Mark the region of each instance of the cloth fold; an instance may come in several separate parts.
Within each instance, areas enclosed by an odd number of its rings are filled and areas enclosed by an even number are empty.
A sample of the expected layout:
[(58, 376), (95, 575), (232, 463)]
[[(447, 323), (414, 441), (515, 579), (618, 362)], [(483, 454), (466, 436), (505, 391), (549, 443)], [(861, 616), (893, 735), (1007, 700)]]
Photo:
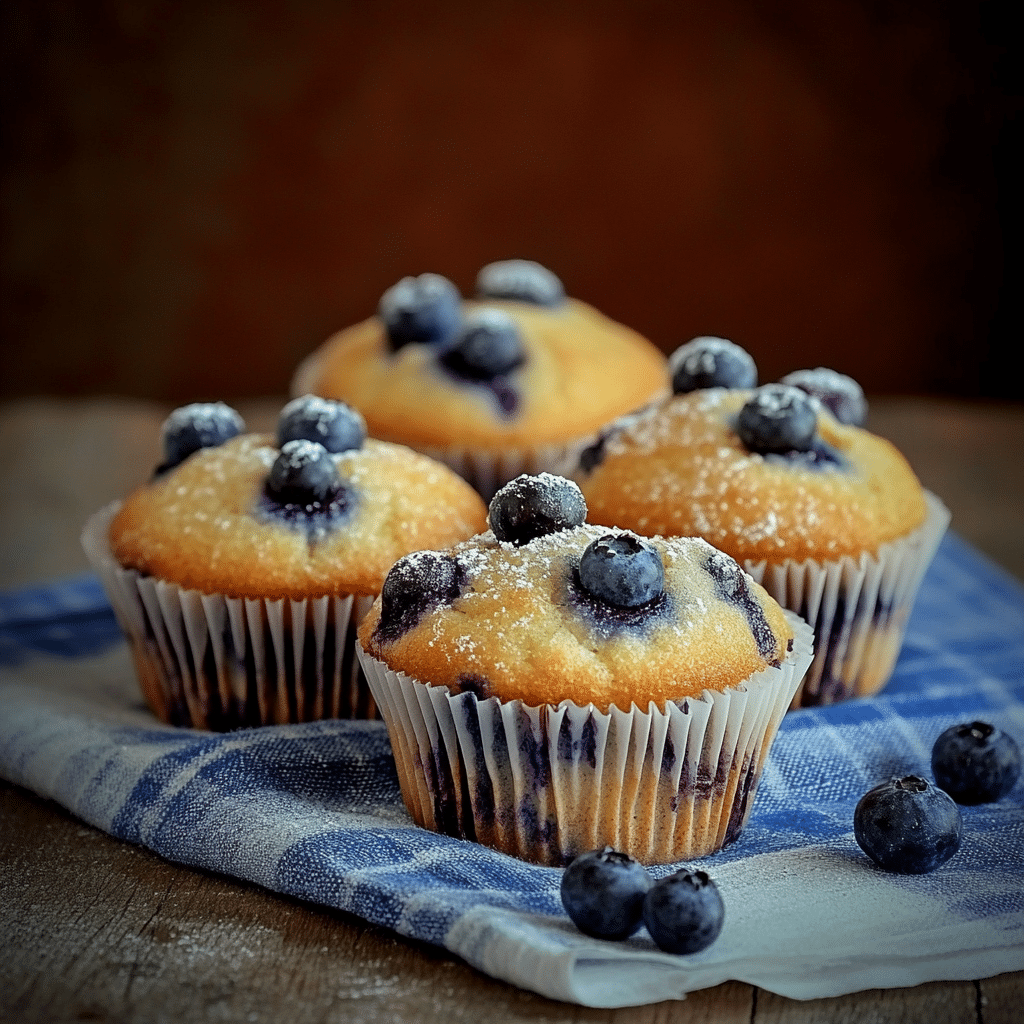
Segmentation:
[(1024, 587), (952, 534), (946, 536), (922, 586), (894, 678), (879, 697), (788, 713), (772, 750), (747, 827), (735, 844), (694, 864), (716, 879), (726, 906), (726, 927), (711, 948), (690, 957), (659, 952), (644, 930), (625, 942), (602, 942), (579, 934), (560, 908), (558, 872), (417, 828), (403, 807), (385, 728), (381, 722), (327, 721), (218, 734), (164, 727), (143, 707), (126, 650), (97, 581), (89, 575), (0, 597), (0, 776), (59, 803), (96, 828), (185, 865), (216, 871), (352, 914), (446, 948), (487, 974), (556, 999), (605, 1008), (654, 1002), (732, 979), (801, 999), (936, 980), (971, 979), (1024, 968), (1024, 779), (999, 803), (964, 809), (964, 842), (956, 856), (929, 876), (902, 876), (879, 871), (859, 849), (853, 835), (853, 809), (862, 792), (893, 774), (930, 776), (930, 745), (946, 726), (981, 717), (1024, 742)]

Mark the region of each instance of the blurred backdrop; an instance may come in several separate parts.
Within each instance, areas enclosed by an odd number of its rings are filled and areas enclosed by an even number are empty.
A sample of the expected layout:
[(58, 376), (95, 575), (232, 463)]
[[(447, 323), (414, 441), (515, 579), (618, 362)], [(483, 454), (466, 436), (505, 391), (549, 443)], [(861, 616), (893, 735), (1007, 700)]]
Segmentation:
[(1010, 146), (1020, 118), (1020, 90), (1006, 7), (962, 0), (542, 0), (350, 0), (343, 2), (252, 0), (4, 0), (3, 16), (3, 396), (117, 394), (181, 401), (283, 394), (296, 362), (332, 332), (373, 312), (383, 290), (406, 273), (443, 272), (467, 292), (482, 263), (511, 256), (538, 259), (561, 276), (569, 292), (646, 334), (667, 351), (701, 332), (728, 336), (753, 352), (766, 381), (798, 367), (829, 365), (856, 376), (871, 393), (921, 393), (1020, 398), (1007, 353), (1020, 346), (1019, 165)]

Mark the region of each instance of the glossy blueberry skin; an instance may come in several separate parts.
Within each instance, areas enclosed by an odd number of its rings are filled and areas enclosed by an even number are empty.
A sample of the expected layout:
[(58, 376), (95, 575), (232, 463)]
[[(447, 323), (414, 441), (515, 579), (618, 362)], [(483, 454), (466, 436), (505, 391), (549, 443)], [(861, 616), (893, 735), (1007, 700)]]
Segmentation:
[(469, 380), (489, 380), (512, 371), (524, 362), (525, 352), (519, 332), (513, 320), (501, 310), (482, 307), (468, 316), (452, 347), (444, 351), (440, 358), (442, 365), (452, 373)]
[(763, 454), (810, 451), (814, 444), (817, 420), (813, 399), (803, 391), (790, 385), (769, 384), (756, 389), (741, 409), (736, 422), (736, 430), (744, 444), (750, 451)]
[(689, 954), (699, 952), (713, 943), (720, 933), (724, 922), (724, 905), (717, 887), (705, 872), (684, 869), (655, 882), (647, 893), (643, 907), (643, 921), (656, 944), (664, 951), (676, 954)]
[(162, 428), (162, 441), (164, 460), (158, 471), (165, 471), (181, 463), (190, 455), (201, 448), (216, 447), (241, 433), (246, 428), (243, 419), (235, 410), (221, 402), (213, 403), (195, 403), (175, 409), (166, 419)]
[(347, 404), (307, 394), (290, 402), (282, 410), (278, 421), (277, 438), (279, 447), (292, 440), (307, 440), (319, 443), (329, 452), (334, 453), (361, 448), (366, 437), (365, 423), (361, 415)]
[(443, 347), (449, 344), (458, 331), (462, 318), (460, 294), (452, 282), (440, 275), (427, 273), (414, 277), (405, 277), (386, 291), (380, 301), (378, 313), (384, 324), (391, 351), (397, 351), (407, 344), (427, 344)]
[(268, 496), (281, 505), (294, 505), (312, 511), (317, 506), (324, 506), (336, 498), (342, 487), (333, 455), (317, 442), (301, 439), (289, 441), (284, 444), (267, 477), (266, 490)]
[(573, 528), (582, 524), (586, 520), (587, 508), (580, 488), (573, 482), (550, 473), (542, 473), (535, 475), (523, 474), (506, 484), (496, 492), (489, 505), (488, 516), (489, 525), (497, 540), (520, 546), (537, 537)]
[(782, 377), (780, 383), (796, 386), (821, 402), (840, 423), (862, 427), (866, 420), (868, 406), (862, 389), (854, 379), (831, 369), (820, 367), (815, 369), (796, 370)]
[(1008, 794), (1014, 786), (1021, 773), (1021, 753), (1015, 739), (988, 723), (976, 721), (951, 727), (938, 737), (933, 747), (931, 758), (931, 766), (937, 785), (961, 805), (975, 805), (997, 801)]
[(741, 347), (726, 339), (708, 336), (695, 338), (676, 349), (669, 358), (669, 369), (672, 376), (672, 387), (675, 394), (688, 393), (697, 390), (717, 387), (749, 389), (757, 385), (757, 370), (753, 358)]
[(864, 852), (882, 868), (893, 873), (918, 874), (931, 872), (952, 857), (958, 850), (962, 840), (962, 818), (958, 806), (946, 793), (921, 777), (912, 776), (896, 777), (873, 788), (863, 795), (856, 806), (854, 816), (855, 837)]
[(481, 269), (476, 279), (476, 293), (480, 298), (507, 299), (553, 308), (564, 302), (565, 292), (561, 281), (555, 274), (535, 261), (518, 259), (490, 263)]
[(610, 604), (624, 608), (637, 608), (650, 602), (662, 594), (664, 589), (664, 567), (660, 553), (646, 539), (630, 534), (606, 534), (591, 542), (584, 551), (580, 559), (579, 574), (581, 585), (592, 595)]
[(563, 871), (560, 886), (561, 901), (567, 914), (579, 930), (592, 937), (611, 940), (625, 939), (637, 931), (641, 923), (645, 896), (651, 885), (651, 879), (641, 864), (630, 857), (607, 846), (600, 850), (594, 850), (578, 855)]
[(413, 628), (427, 612), (444, 604), (451, 604), (459, 595), (466, 578), (465, 571), (454, 557), (437, 551), (423, 550), (404, 555), (392, 566), (384, 580), (381, 592), (381, 615), (375, 631), (376, 638), (385, 643), (392, 643)]

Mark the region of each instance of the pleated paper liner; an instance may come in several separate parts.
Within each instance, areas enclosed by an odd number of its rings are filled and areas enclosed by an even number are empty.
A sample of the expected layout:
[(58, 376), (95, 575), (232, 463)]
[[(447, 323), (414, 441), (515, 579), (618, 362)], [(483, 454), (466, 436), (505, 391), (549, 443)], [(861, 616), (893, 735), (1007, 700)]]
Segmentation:
[(755, 674), (739, 686), (656, 707), (601, 710), (569, 702), (531, 707), (518, 700), (480, 699), (470, 691), (452, 695), (446, 686), (431, 686), (394, 671), (359, 648), (365, 675), (389, 731), (405, 804), (419, 826), (475, 841), (528, 861), (560, 866), (582, 851), (610, 845), (646, 863), (665, 863), (709, 854), (736, 838), (745, 825), (771, 743), (812, 656), (812, 633), (806, 623), (787, 612), (795, 633), (794, 649), (782, 665)]
[(351, 595), (290, 599), (235, 598), (191, 590), (121, 567), (110, 551), (109, 525), (120, 504), (116, 501), (91, 517), (82, 534), (83, 548), (98, 574), (129, 644), (142, 691), (156, 717), (171, 724), (221, 731), (245, 727), (333, 718), (374, 718), (379, 716), (356, 657), (356, 627), (371, 605), (373, 597)]

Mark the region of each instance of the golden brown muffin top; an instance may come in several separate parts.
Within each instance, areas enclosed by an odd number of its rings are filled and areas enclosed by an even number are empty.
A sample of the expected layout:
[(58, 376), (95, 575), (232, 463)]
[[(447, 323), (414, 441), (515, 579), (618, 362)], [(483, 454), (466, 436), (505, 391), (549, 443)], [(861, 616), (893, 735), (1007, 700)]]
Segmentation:
[(876, 552), (880, 545), (904, 536), (922, 524), (927, 513), (922, 487), (907, 462), (891, 443), (860, 428), (839, 423), (827, 410), (818, 405), (816, 450), (809, 454), (762, 455), (748, 450), (732, 426), (751, 390), (714, 388), (678, 395), (612, 427), (596, 452), (593, 470), (575, 475), (587, 502), (590, 521), (669, 536), (700, 536), (741, 561), (827, 560)]
[(179, 465), (136, 490), (125, 501), (110, 525), (112, 555), (124, 566), (189, 589), (237, 597), (296, 598), (341, 594), (376, 595), (392, 563), (412, 550), (444, 547), (486, 529), (486, 508), (474, 490), (447, 467), (403, 447), (367, 438), (362, 447), (333, 455), (344, 491), (344, 503), (323, 517), (290, 515), (265, 494), (265, 480), (280, 451), (271, 435), (242, 434), (217, 447), (199, 449)]
[(730, 558), (697, 538), (646, 539), (661, 556), (665, 577), (663, 593), (639, 608), (622, 609), (595, 596), (580, 582), (579, 563), (587, 546), (610, 531), (588, 524), (538, 537), (520, 546), (498, 541), (490, 531), (436, 555), (423, 551), (400, 561), (358, 631), (364, 650), (390, 667), (425, 683), (447, 686), (453, 693), (471, 689), (480, 698), (520, 699), (531, 706), (568, 700), (607, 711), (612, 704), (627, 712), (634, 704), (646, 712), (649, 706), (738, 685), (757, 672), (786, 659), (794, 634), (780, 606)]

